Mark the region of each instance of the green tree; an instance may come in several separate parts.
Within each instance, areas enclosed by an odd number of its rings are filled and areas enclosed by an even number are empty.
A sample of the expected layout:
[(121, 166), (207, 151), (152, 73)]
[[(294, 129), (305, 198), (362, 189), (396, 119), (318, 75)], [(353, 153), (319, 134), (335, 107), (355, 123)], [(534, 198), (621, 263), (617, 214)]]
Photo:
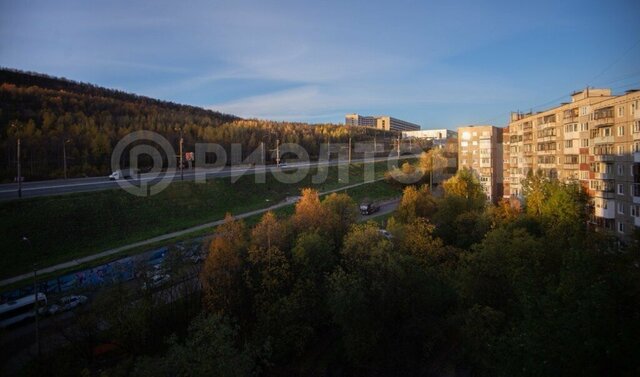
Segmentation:
[(141, 377), (148, 376), (235, 376), (252, 376), (261, 370), (261, 365), (269, 353), (266, 346), (255, 347), (245, 342), (242, 342), (238, 326), (226, 318), (215, 315), (199, 316), (191, 325), (186, 339), (181, 342), (175, 337), (170, 338), (167, 351), (159, 357), (146, 357), (139, 360), (136, 364), (132, 375)]

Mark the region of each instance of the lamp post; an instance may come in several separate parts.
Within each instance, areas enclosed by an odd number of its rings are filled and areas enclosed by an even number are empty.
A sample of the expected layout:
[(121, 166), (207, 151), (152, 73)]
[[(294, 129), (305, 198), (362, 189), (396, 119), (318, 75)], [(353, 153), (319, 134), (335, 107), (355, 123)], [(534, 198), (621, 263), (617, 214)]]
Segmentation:
[[(34, 308), (35, 324), (35, 328), (36, 348), (37, 360), (40, 360), (41, 350), (40, 346), (39, 325), (39, 303), (38, 296), (37, 273), (37, 263), (33, 263), (33, 275), (34, 297)], [(22, 241), (28, 244), (30, 249), (32, 249), (32, 245), (30, 240), (26, 236), (22, 236)]]
[(14, 128), (16, 130), (17, 140), (17, 170), (18, 192), (18, 197), (21, 198), (22, 196), (22, 187), (21, 164), (21, 138), (19, 133), (20, 129), (21, 128), (14, 123), (12, 123), (10, 128)]
[(183, 129), (182, 127), (178, 127), (174, 129), (180, 132), (179, 149), (179, 159), (181, 176), (181, 180), (184, 180), (183, 167)]
[(64, 178), (66, 181), (67, 177), (67, 165), (66, 148), (66, 144), (72, 141), (70, 139), (66, 139), (64, 140), (63, 141), (63, 160)]

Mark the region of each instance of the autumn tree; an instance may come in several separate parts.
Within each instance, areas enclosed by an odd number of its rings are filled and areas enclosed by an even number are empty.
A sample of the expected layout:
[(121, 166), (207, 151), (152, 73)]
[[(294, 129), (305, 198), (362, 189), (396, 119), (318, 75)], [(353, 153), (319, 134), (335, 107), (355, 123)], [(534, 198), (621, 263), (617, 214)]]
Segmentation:
[(200, 280), (202, 285), (204, 306), (209, 312), (223, 314), (237, 315), (241, 313), (245, 304), (245, 290), (243, 272), (245, 266), (246, 246), (245, 225), (241, 220), (237, 220), (227, 213), (224, 223), (217, 228), (216, 233), (209, 247), (209, 252), (200, 275)]
[(271, 210), (264, 214), (260, 221), (253, 229), (251, 233), (251, 244), (259, 248), (267, 249), (273, 246), (278, 248), (281, 250), (285, 250), (287, 246), (289, 234), (288, 235), (289, 230), (286, 224), (278, 219)]
[(295, 212), (292, 219), (295, 229), (299, 232), (310, 232), (322, 230), (323, 231), (326, 229), (327, 223), (326, 209), (321, 204), (317, 190), (310, 188), (306, 188), (302, 190), (301, 196), (295, 207)]
[(444, 182), (445, 196), (455, 196), (463, 198), (467, 201), (470, 209), (475, 208), (482, 208), (487, 200), (482, 187), (472, 170), (467, 168), (458, 169), (458, 173), (453, 177)]
[(407, 223), (412, 221), (419, 217), (428, 218), (436, 211), (436, 203), (429, 191), (427, 186), (423, 186), (418, 189), (414, 186), (407, 186), (404, 190), (400, 203), (398, 207), (396, 217), (399, 221)]
[(525, 201), (525, 207), (526, 213), (535, 216), (542, 214), (542, 208), (549, 195), (549, 179), (540, 172), (534, 172), (530, 170), (527, 174), (527, 176), (522, 182), (522, 190)]

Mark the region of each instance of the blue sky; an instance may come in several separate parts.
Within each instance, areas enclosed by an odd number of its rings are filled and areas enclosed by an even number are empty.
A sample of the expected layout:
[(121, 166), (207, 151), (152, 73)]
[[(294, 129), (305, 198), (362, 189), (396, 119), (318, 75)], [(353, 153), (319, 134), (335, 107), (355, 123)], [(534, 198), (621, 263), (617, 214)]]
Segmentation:
[(612, 87), (617, 92), (640, 87), (640, 0), (590, 1), (531, 1), (522, 5), (515, 1), (268, 1), (168, 1), (0, 0), (0, 65), (70, 78), (162, 99), (214, 109), (242, 116), (281, 120), (343, 123), (345, 113), (387, 114), (431, 128), (455, 128), (460, 125), (477, 123), (506, 124), (509, 112), (567, 101), (571, 92), (587, 85)]

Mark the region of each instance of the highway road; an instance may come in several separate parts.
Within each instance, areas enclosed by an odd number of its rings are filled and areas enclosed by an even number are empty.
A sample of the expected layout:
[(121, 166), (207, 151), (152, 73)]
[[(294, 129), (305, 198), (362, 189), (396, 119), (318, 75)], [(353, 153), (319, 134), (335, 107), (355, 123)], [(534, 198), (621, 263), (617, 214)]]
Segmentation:
[[(22, 187), (22, 198), (67, 194), (71, 193), (86, 192), (120, 188), (118, 181), (114, 181), (104, 177), (98, 177), (50, 180), (45, 181), (23, 182)], [(347, 160), (332, 160), (330, 161), (289, 163), (279, 168), (272, 165), (258, 166), (226, 167), (222, 169), (206, 169), (184, 170), (184, 181), (192, 181), (199, 177), (207, 179), (277, 171), (290, 171), (305, 167), (324, 166), (332, 166), (348, 164)], [(0, 200), (11, 200), (18, 199), (18, 183), (0, 184)], [(137, 178), (130, 181), (133, 185), (145, 182), (150, 185), (158, 179), (154, 173), (146, 173)], [(377, 157), (374, 162), (387, 161), (396, 161), (398, 157)], [(181, 177), (179, 169), (172, 177), (172, 181), (180, 181)], [(419, 155), (403, 155), (400, 159), (419, 157)], [(362, 163), (365, 159), (354, 159), (351, 163)]]

